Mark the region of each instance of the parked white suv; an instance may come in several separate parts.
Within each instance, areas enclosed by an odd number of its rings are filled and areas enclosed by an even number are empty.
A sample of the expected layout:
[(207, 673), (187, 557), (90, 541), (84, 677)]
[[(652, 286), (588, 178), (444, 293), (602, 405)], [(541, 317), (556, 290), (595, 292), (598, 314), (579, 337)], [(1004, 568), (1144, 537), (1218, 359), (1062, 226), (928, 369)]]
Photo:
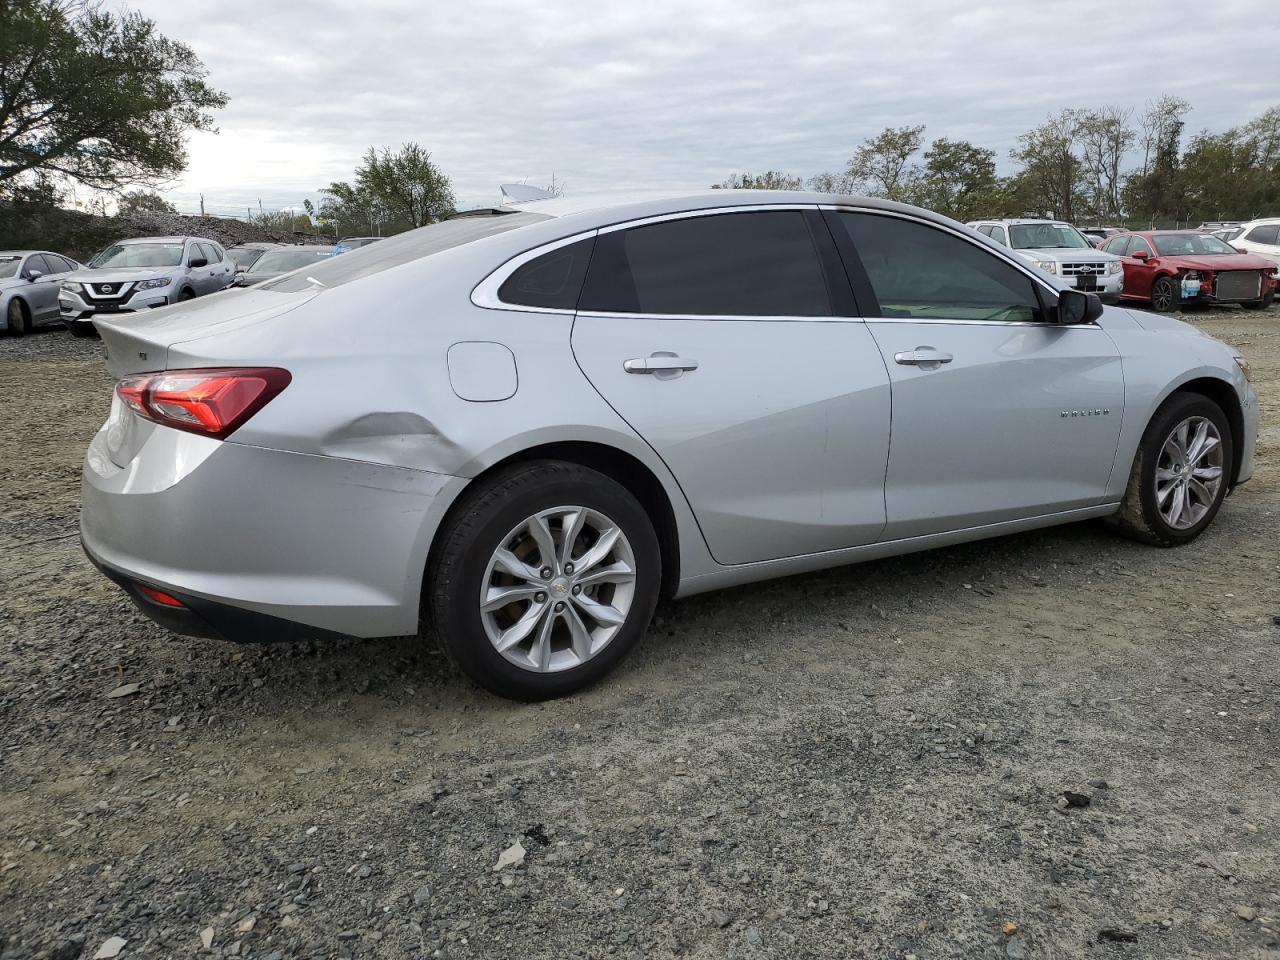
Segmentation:
[(235, 263), (216, 242), (204, 238), (182, 237), (156, 237), (122, 240), (112, 244), (92, 258), (88, 267), (64, 278), (58, 297), (61, 315), (68, 329), (76, 336), (88, 336), (94, 332), (93, 320), (96, 315), (134, 312), (162, 306), (219, 291), (229, 286), (234, 279)]
[[(1263, 256), (1273, 260), (1280, 264), (1280, 218), (1268, 218), (1253, 221), (1240, 225), (1238, 234), (1228, 241), (1232, 247), (1248, 253)], [(1276, 279), (1280, 281), (1280, 265), (1275, 272)]]
[(1019, 256), (1081, 290), (1098, 294), (1104, 303), (1117, 303), (1121, 294), (1124, 280), (1122, 258), (1094, 249), (1090, 241), (1073, 226), (1065, 222), (1026, 218), (977, 221), (969, 222), (969, 226), (1002, 245), (1010, 248)]

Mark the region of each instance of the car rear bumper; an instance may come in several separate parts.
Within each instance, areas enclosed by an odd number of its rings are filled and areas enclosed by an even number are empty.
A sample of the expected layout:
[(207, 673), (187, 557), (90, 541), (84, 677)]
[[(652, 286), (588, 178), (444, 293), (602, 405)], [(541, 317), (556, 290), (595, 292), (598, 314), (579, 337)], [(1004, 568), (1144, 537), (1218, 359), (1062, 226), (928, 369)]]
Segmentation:
[[(146, 613), (177, 632), (257, 641), (332, 634), (367, 637), (416, 633), (420, 590), (430, 539), (450, 498), (466, 482), (439, 474), (216, 441), (162, 427), (153, 428), (133, 458), (122, 468), (109, 459), (108, 424), (91, 442), (82, 474), (81, 536), (87, 554), (104, 573), (124, 587)], [(162, 607), (139, 593), (144, 585), (177, 597), (183, 607)]]

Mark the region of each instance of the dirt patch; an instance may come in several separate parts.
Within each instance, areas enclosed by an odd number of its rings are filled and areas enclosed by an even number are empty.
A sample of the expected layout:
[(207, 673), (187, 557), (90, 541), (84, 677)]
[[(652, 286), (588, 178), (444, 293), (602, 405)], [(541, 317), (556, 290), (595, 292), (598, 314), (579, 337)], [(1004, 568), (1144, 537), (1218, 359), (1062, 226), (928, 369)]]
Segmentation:
[[(113, 935), (127, 940), (122, 957), (663, 957), (1252, 957), (1280, 951), (1280, 817), (1276, 747), (1280, 726), (1280, 311), (1195, 314), (1193, 320), (1250, 359), (1265, 418), (1256, 478), (1230, 498), (1213, 529), (1189, 548), (1159, 551), (1114, 538), (1097, 524), (1074, 526), (706, 595), (661, 608), (649, 639), (608, 683), (575, 698), (531, 707), (483, 696), (452, 671), (432, 647), (414, 639), (244, 647), (172, 637), (146, 620), (81, 557), (75, 533), (80, 456), (109, 405), (100, 344), (55, 331), (0, 343), (0, 743), (0, 957), (88, 957)], [(499, 855), (519, 840), (526, 853), (519, 868), (494, 871)]]

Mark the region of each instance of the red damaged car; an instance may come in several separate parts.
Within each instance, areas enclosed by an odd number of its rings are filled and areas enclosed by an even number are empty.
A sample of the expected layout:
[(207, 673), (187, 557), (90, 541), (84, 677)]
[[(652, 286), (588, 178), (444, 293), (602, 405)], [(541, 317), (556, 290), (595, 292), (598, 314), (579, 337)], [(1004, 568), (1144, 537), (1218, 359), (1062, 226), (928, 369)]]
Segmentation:
[(1262, 257), (1240, 252), (1215, 236), (1194, 231), (1156, 230), (1121, 234), (1109, 238), (1100, 248), (1123, 258), (1124, 284), (1120, 299), (1148, 301), (1157, 312), (1171, 312), (1183, 305), (1208, 304), (1238, 304), (1251, 309), (1263, 309), (1271, 304), (1275, 296), (1275, 263)]

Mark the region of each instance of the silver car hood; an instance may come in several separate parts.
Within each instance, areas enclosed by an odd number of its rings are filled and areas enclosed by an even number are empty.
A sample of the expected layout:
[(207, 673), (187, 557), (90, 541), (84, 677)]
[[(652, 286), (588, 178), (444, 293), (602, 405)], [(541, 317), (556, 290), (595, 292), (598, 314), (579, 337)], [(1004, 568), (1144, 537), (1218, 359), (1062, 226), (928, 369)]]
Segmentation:
[(96, 283), (127, 282), (169, 276), (181, 270), (181, 266), (157, 267), (112, 268), (96, 269), (90, 268), (69, 273), (64, 279), (68, 281), (84, 283)]

